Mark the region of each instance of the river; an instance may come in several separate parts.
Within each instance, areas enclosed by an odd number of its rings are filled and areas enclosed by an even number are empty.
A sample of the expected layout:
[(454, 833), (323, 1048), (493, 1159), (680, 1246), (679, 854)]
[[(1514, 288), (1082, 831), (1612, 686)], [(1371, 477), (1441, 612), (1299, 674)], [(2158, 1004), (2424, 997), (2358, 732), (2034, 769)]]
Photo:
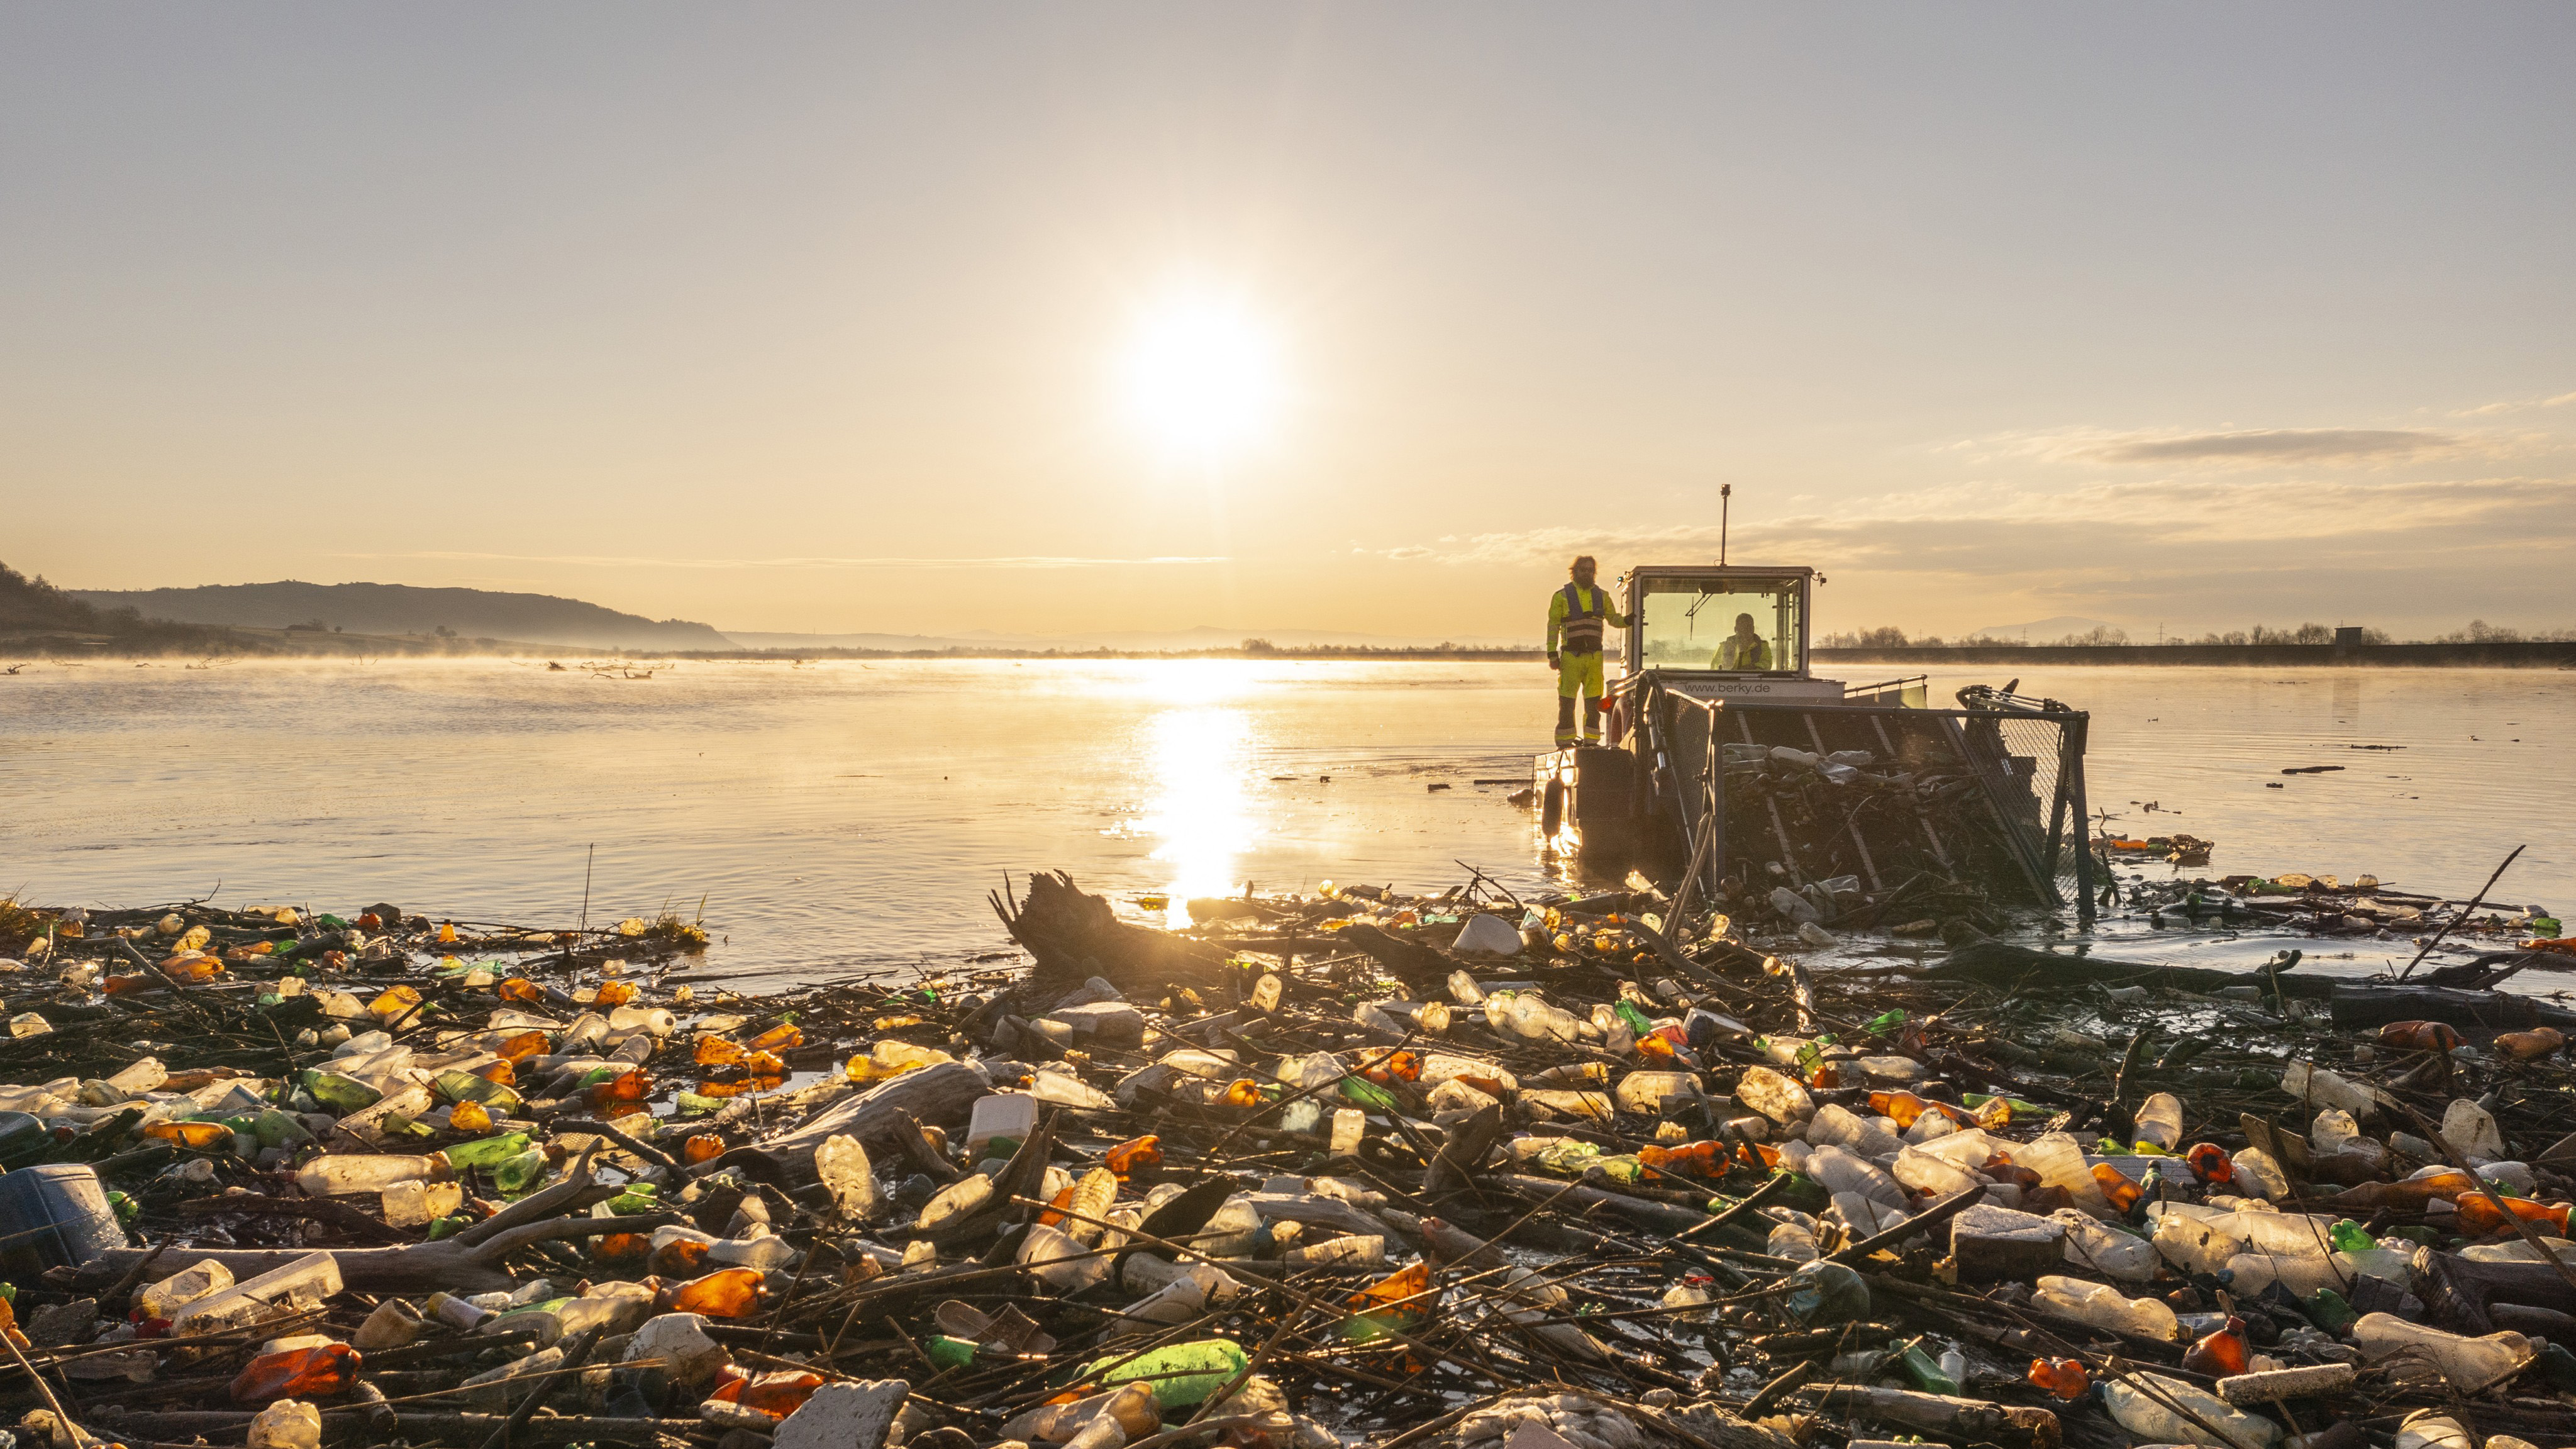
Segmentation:
[[(1119, 899), (1311, 888), (1326, 878), (1432, 888), (1463, 877), (1463, 859), (1519, 890), (1551, 880), (1526, 812), (1504, 799), (1547, 739), (1552, 679), (1539, 664), (1156, 661), (689, 662), (630, 680), (518, 659), (440, 661), (36, 664), (0, 680), (7, 851), (0, 887), (34, 903), (134, 905), (191, 897), (348, 910), (379, 900), (460, 919), (555, 924), (589, 918), (700, 912), (716, 938), (709, 969), (743, 977), (812, 979), (1004, 945), (984, 895), (1029, 870), (1058, 869)], [(2216, 668), (2034, 669), (2020, 686), (2092, 712), (2091, 800), (2130, 834), (2187, 832), (2219, 842), (2206, 872), (2375, 874), (2390, 886), (2433, 893), (2472, 891), (2514, 844), (2531, 846), (2496, 892), (2508, 903), (2576, 906), (2576, 671)], [(2107, 925), (2103, 954), (2191, 960), (2242, 954), (2223, 937)], [(1935, 701), (2005, 670), (1934, 677)], [(2378, 966), (2384, 947), (2343, 958), (2353, 970)]]

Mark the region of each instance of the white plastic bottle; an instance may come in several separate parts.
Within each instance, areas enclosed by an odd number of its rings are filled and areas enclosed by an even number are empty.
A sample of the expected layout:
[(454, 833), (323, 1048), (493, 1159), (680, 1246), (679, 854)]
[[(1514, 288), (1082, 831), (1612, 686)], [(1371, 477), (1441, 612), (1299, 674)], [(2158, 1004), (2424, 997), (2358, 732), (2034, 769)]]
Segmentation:
[[(2243, 1412), (2183, 1380), (2152, 1373), (2136, 1373), (2124, 1379), (2106, 1380), (2102, 1386), (2104, 1405), (2116, 1422), (2141, 1442), (2155, 1445), (2198, 1444), (2214, 1449), (2266, 1449), (2280, 1437), (2280, 1426), (2270, 1419)], [(2189, 1410), (2188, 1418), (2169, 1404)]]
[(2183, 1121), (2183, 1107), (2179, 1099), (2170, 1093), (2158, 1092), (2147, 1098), (2135, 1115), (2135, 1142), (2154, 1145), (2167, 1152), (2173, 1151), (2181, 1141)]
[(2170, 1307), (2155, 1299), (2129, 1299), (2110, 1286), (2054, 1275), (2038, 1277), (2034, 1304), (2044, 1309), (2106, 1329), (2167, 1342), (2179, 1337), (2179, 1322)]
[(2472, 1339), (2381, 1313), (2363, 1315), (2353, 1326), (2352, 1338), (2367, 1363), (2390, 1368), (2399, 1378), (2418, 1380), (2437, 1375), (2461, 1394), (2486, 1388), (2529, 1362), (2537, 1354), (2529, 1339), (2517, 1332), (2501, 1331)]

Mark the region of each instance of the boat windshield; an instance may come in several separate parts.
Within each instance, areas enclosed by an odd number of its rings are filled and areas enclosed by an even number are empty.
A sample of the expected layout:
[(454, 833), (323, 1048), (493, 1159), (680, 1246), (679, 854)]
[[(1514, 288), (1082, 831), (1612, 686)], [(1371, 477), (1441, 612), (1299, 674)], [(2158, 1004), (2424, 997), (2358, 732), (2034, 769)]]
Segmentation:
[(1802, 592), (1797, 579), (1695, 579), (1684, 577), (1643, 580), (1639, 604), (1643, 667), (1780, 674), (1795, 674), (1801, 666), (1799, 604)]

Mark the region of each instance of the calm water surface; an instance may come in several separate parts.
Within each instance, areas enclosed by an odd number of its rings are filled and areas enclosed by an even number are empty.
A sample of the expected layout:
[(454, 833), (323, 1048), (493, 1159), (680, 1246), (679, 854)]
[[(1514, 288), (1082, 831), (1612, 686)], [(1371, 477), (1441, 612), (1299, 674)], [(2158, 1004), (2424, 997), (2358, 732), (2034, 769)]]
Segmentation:
[[(0, 681), (0, 777), (7, 781), (0, 886), (48, 903), (141, 904), (191, 896), (348, 909), (379, 899), (463, 919), (558, 924), (581, 911), (586, 848), (597, 845), (591, 918), (705, 909), (718, 969), (815, 977), (1001, 944), (984, 892), (1030, 869), (1060, 869), (1118, 897), (1311, 887), (1325, 878), (1439, 886), (1467, 859), (1518, 889), (1550, 879), (1527, 815), (1478, 779), (1522, 779), (1554, 720), (1550, 677), (1540, 665), (1057, 661), (686, 664), (647, 680), (603, 679), (520, 660), (220, 665), (41, 664)], [(2426, 892), (2469, 892), (2514, 844), (2531, 844), (2498, 893), (2512, 903), (2575, 906), (2576, 672), (2496, 670), (2241, 670), (2157, 668), (2031, 671), (2021, 687), (2092, 711), (2091, 799), (2132, 834), (2188, 832), (2220, 842), (2210, 870), (2361, 874)], [(2118, 954), (2204, 958), (2268, 946), (2112, 927)], [(1961, 683), (2002, 678), (1994, 671), (1935, 678), (1936, 700)], [(2340, 773), (2283, 778), (2284, 766), (2342, 764)]]

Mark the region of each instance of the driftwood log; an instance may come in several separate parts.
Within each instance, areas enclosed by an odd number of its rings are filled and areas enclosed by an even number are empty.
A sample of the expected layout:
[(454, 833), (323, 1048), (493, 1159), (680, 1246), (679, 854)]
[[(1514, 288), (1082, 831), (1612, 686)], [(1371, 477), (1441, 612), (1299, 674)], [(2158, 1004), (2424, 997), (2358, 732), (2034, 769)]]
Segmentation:
[[(186, 1263), (215, 1259), (240, 1281), (282, 1267), (316, 1251), (331, 1251), (347, 1289), (365, 1293), (417, 1295), (439, 1290), (464, 1293), (511, 1290), (518, 1282), (502, 1265), (508, 1254), (537, 1242), (627, 1232), (649, 1233), (663, 1226), (694, 1225), (687, 1217), (666, 1215), (593, 1218), (585, 1210), (624, 1191), (622, 1184), (600, 1183), (585, 1164), (565, 1180), (513, 1204), (487, 1220), (445, 1239), (395, 1246), (347, 1249), (180, 1249)], [(79, 1268), (75, 1286), (83, 1291), (111, 1286), (152, 1249), (128, 1248), (105, 1253)]]
[(959, 1119), (978, 1098), (993, 1094), (989, 1078), (980, 1067), (962, 1062), (947, 1062), (911, 1071), (839, 1101), (803, 1124), (761, 1140), (759, 1147), (772, 1153), (806, 1158), (831, 1136), (850, 1135), (867, 1148), (900, 1147), (903, 1133), (919, 1134), (919, 1123), (948, 1123)]
[(2037, 950), (1988, 939), (1959, 947), (1945, 960), (1921, 973), (1924, 980), (1969, 980), (1992, 985), (2011, 985), (2037, 975), (2045, 985), (2160, 986), (2200, 993), (2250, 986), (2268, 991), (2274, 979), (2287, 996), (2323, 999), (2333, 996), (2336, 984), (2331, 978), (2295, 975), (2287, 966), (2274, 972), (2237, 973), (2201, 968), (2118, 961)]
[(2374, 1027), (2396, 1021), (2434, 1021), (2474, 1031), (2501, 1032), (2546, 1025), (2565, 1030), (2576, 1027), (2576, 1012), (2508, 992), (2406, 984), (2347, 982), (2335, 982), (2329, 1010), (2335, 1027), (2350, 1030)]
[(1107, 899), (1081, 891), (1066, 873), (1030, 875), (1026, 895), (1015, 904), (1005, 889), (988, 897), (1010, 936), (1036, 958), (1028, 983), (1036, 994), (1060, 996), (1096, 974), (1126, 993), (1151, 998), (1176, 985), (1197, 989), (1213, 987), (1224, 978), (1228, 953), (1217, 945), (1119, 922)]

